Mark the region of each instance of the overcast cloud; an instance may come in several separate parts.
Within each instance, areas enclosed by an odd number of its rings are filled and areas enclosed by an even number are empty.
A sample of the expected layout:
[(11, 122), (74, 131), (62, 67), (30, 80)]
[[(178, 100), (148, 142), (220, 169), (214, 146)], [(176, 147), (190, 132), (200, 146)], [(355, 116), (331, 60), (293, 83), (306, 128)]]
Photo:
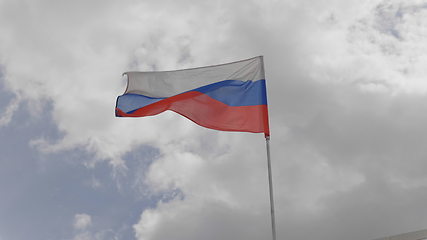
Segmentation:
[(114, 117), (115, 99), (126, 89), (121, 73), (131, 70), (168, 70), (222, 63), (262, 55), (265, 61), (272, 138), (271, 143), (278, 239), (367, 240), (394, 234), (427, 228), (427, 154), (426, 150), (427, 130), (427, 2), (419, 0), (358, 0), (172, 1), (96, 0), (52, 1), (0, 0), (0, 234), (1, 240), (41, 239), (107, 240), (112, 239), (162, 240), (270, 239), (270, 225), (265, 144), (262, 134), (218, 132), (200, 127), (180, 116), (169, 112), (153, 117), (130, 119)]

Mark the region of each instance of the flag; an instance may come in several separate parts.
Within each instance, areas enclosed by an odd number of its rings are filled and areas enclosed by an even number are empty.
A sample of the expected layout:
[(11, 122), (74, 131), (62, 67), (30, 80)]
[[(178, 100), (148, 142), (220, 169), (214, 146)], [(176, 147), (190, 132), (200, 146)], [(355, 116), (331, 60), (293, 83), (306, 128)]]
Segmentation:
[(207, 128), (225, 131), (234, 131), (262, 133), (269, 137), (269, 126), (265, 77), (262, 55), (250, 59), (229, 63), (211, 66), (171, 71), (139, 72), (126, 72), (128, 80), (127, 87), (124, 94), (118, 97), (116, 103), (116, 117), (140, 117), (156, 115), (167, 110), (173, 111), (191, 120), (197, 124)]

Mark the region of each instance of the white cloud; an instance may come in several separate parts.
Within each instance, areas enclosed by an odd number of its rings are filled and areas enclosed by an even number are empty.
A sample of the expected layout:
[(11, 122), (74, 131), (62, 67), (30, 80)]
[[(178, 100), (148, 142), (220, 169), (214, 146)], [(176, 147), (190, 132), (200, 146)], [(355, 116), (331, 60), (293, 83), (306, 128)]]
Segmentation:
[[(314, 40), (320, 42), (322, 47), (314, 50), (314, 62), (315, 66), (312, 70), (313, 77), (319, 79), (319, 75), (326, 80), (339, 81), (352, 81), (364, 89), (377, 91), (395, 92), (426, 93), (427, 86), (423, 78), (426, 73), (422, 66), (424, 61), (424, 53), (427, 49), (427, 45), (424, 40), (427, 30), (427, 26), (423, 21), (426, 17), (425, 7), (421, 4), (411, 1), (371, 1), (376, 4), (353, 14), (357, 18), (345, 25), (339, 24), (342, 19), (336, 18), (333, 12), (330, 22), (326, 21), (325, 26), (330, 25), (326, 32), (319, 38)], [(331, 40), (340, 47), (331, 48)], [(343, 74), (344, 71), (348, 74), (344, 78)]]
[(94, 233), (87, 231), (79, 233), (74, 236), (73, 240), (119, 240), (120, 238), (115, 235), (111, 230), (104, 230), (106, 231), (101, 231)]
[(94, 239), (91, 233), (87, 232), (82, 233), (78, 234), (72, 239), (75, 240), (94, 240)]
[(117, 229), (115, 232), (111, 229), (97, 229), (92, 225), (97, 225), (92, 223), (92, 217), (87, 214), (84, 213), (80, 214), (75, 214), (73, 226), (75, 231), (74, 235), (72, 239), (75, 240), (119, 240), (123, 229)]
[(8, 125), (11, 120), (14, 113), (17, 110), (20, 103), (20, 101), (19, 97), (16, 97), (10, 102), (0, 118), (0, 127), (2, 127)]
[(92, 178), (89, 184), (93, 189), (97, 189), (101, 187), (102, 187), (102, 183), (97, 178), (93, 177)]
[(84, 213), (82, 214), (76, 214), (74, 217), (74, 223), (73, 225), (76, 230), (84, 230), (91, 226), (92, 222), (92, 219), (90, 215)]
[[(70, 2), (41, 0), (33, 1), (0, 1), (0, 59), (8, 89), (20, 97), (21, 102), (52, 102), (52, 117), (64, 137), (58, 141), (51, 139), (33, 139), (32, 144), (47, 153), (82, 147), (96, 154), (96, 161), (107, 160), (118, 169), (127, 169), (121, 156), (144, 143), (159, 149), (161, 156), (149, 167), (145, 181), (149, 193), (166, 195), (155, 208), (144, 211), (134, 227), (138, 239), (219, 239), (261, 239), (269, 235), (268, 197), (264, 142), (261, 136), (241, 133), (219, 133), (196, 126), (191, 122), (172, 113), (142, 119), (118, 119), (114, 117), (115, 98), (125, 87), (119, 76), (124, 71), (137, 69), (154, 70), (196, 66), (235, 60), (261, 54), (265, 55), (272, 129), (272, 151), (279, 238), (300, 239), (369, 239), (399, 231), (411, 230), (426, 223), (426, 212), (419, 210), (425, 198), (425, 123), (427, 119), (425, 95), (426, 9), (423, 1), (362, 1), (358, 0), (286, 1), (144, 1), (74, 1)], [(2, 121), (6, 124), (16, 106), (12, 105)], [(83, 231), (78, 237), (84, 239), (92, 234)], [(89, 221), (76, 228), (85, 229), (91, 222), (89, 215)]]

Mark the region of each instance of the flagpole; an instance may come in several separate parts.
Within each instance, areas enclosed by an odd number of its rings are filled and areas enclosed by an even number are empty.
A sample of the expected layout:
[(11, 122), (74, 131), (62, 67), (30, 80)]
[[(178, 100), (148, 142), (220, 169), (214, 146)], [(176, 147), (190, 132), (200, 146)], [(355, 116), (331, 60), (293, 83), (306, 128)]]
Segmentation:
[(275, 240), (276, 240), (276, 233), (275, 218), (274, 203), (273, 192), (272, 173), (271, 168), (270, 149), (270, 136), (265, 136), (266, 141), (267, 157), (268, 168), (269, 188), (270, 203), (271, 217), (272, 235), (272, 239)]

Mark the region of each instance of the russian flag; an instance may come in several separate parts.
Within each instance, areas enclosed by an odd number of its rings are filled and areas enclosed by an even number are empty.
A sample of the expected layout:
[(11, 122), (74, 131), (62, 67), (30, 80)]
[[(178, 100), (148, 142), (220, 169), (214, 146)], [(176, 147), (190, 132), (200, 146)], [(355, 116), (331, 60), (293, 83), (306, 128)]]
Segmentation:
[(265, 78), (262, 55), (249, 59), (225, 64), (180, 70), (170, 71), (144, 72), (126, 72), (128, 82), (126, 92), (117, 98), (116, 107), (116, 117), (140, 117), (156, 115), (167, 110), (171, 110), (185, 117), (202, 126), (212, 129), (227, 131), (234, 131), (262, 133), (269, 137), (269, 126)]

